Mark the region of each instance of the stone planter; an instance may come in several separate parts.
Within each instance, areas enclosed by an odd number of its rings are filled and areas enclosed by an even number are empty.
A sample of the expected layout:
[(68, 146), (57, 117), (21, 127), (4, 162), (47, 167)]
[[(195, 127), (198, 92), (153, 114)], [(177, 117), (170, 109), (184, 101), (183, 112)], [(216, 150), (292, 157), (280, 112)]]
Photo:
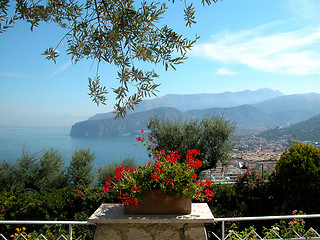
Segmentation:
[(128, 205), (124, 206), (124, 213), (127, 214), (191, 214), (191, 202), (192, 204), (191, 198), (185, 198), (180, 196), (172, 195), (166, 195), (163, 191), (157, 190), (152, 190), (146, 192), (142, 201), (137, 205)]
[(116, 240), (161, 240), (165, 239), (174, 240), (207, 240), (207, 236), (204, 225), (206, 223), (213, 223), (214, 219), (209, 207), (206, 203), (192, 203), (192, 209), (191, 214), (140, 214), (142, 215), (134, 214), (124, 214), (123, 206), (120, 204), (102, 204), (89, 219), (89, 222), (97, 224), (97, 227), (94, 240), (105, 240), (109, 239)]

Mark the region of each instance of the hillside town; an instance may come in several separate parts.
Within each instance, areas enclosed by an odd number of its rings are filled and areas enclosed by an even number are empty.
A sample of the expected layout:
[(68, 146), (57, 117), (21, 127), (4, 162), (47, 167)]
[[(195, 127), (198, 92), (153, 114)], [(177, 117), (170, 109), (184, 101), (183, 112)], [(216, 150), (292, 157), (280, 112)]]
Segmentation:
[[(268, 140), (263, 137), (259, 137), (254, 134), (250, 134), (246, 135), (238, 136), (232, 141), (234, 145), (232, 151), (232, 156), (233, 164), (237, 164), (237, 162), (241, 162), (249, 167), (254, 168), (262, 163), (266, 166), (274, 166), (277, 160), (279, 160), (282, 153), (287, 150), (289, 146), (298, 141), (283, 137), (279, 139), (273, 140)], [(304, 144), (310, 144), (320, 149), (320, 142), (303, 141)]]

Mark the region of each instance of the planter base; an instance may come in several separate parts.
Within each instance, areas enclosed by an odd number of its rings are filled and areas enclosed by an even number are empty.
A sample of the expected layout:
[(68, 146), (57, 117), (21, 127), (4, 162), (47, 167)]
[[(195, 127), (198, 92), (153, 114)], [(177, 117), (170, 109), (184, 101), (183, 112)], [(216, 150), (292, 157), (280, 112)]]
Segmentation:
[(180, 196), (170, 195), (166, 195), (163, 191), (155, 190), (146, 192), (144, 197), (142, 201), (137, 205), (128, 205), (124, 206), (124, 213), (127, 214), (191, 214), (191, 202), (192, 204), (191, 198), (184, 198)]
[(171, 214), (173, 215), (160, 214), (158, 215), (126, 215), (123, 210), (123, 206), (119, 204), (102, 204), (89, 219), (89, 222), (97, 224), (97, 227), (94, 240), (105, 240), (109, 239), (116, 240), (164, 240), (162, 239), (177, 240), (185, 239), (192, 240), (207, 240), (204, 224), (213, 222), (214, 218), (207, 204), (205, 203), (192, 203), (192, 213), (188, 215)]

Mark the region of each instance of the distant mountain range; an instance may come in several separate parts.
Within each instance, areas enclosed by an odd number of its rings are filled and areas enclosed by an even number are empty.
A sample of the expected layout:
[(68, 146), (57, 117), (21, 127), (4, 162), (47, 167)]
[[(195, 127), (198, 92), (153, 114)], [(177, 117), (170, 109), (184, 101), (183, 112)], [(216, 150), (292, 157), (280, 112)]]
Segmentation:
[[(263, 88), (255, 91), (251, 91), (247, 90), (238, 92), (230, 92), (207, 94), (187, 94), (183, 95), (175, 94), (171, 94), (161, 97), (150, 100), (145, 100), (141, 102), (138, 106), (132, 113), (142, 112), (163, 107), (167, 107), (174, 108), (181, 111), (187, 111), (197, 109), (220, 108), (225, 108), (234, 107), (247, 104), (252, 104), (261, 102), (267, 100), (285, 95), (279, 91), (273, 90), (267, 88)], [(115, 115), (111, 112), (108, 113), (98, 114), (88, 119), (89, 120), (95, 120), (104, 119)]]
[(159, 98), (142, 102), (137, 110), (130, 113), (123, 119), (114, 120), (114, 113), (98, 114), (85, 121), (74, 124), (71, 130), (70, 136), (100, 136), (129, 135), (138, 133), (141, 128), (146, 129), (148, 119), (155, 113), (166, 118), (179, 118), (183, 120), (187, 118), (197, 118), (214, 114), (224, 115), (227, 120), (236, 121), (238, 128), (253, 127), (265, 127), (269, 128), (291, 124), (306, 120), (320, 113), (320, 94), (313, 93), (307, 94), (285, 95), (280, 92), (269, 89), (262, 89), (255, 91), (245, 91), (233, 93), (229, 92), (218, 94), (175, 95), (169, 95)]
[(265, 137), (268, 139), (277, 139), (281, 137), (284, 137), (293, 139), (295, 138), (300, 141), (311, 141), (320, 142), (320, 114), (319, 114), (305, 121), (302, 121), (298, 123), (285, 127), (279, 127), (265, 131), (258, 135), (258, 136)]

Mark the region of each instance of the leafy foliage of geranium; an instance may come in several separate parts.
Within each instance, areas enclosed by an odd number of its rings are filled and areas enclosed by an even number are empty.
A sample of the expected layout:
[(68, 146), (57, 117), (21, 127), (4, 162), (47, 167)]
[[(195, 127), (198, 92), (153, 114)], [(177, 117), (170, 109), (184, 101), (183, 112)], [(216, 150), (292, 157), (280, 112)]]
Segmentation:
[(142, 200), (145, 192), (149, 190), (160, 190), (168, 194), (182, 196), (188, 198), (194, 198), (198, 200), (205, 200), (210, 201), (214, 195), (213, 191), (210, 190), (211, 180), (206, 180), (201, 182), (197, 181), (197, 176), (194, 170), (202, 165), (201, 161), (196, 159), (196, 156), (200, 155), (199, 151), (190, 148), (187, 153), (185, 162), (182, 163), (178, 161), (181, 157), (178, 153), (178, 151), (168, 152), (164, 150), (156, 151), (154, 157), (154, 161), (141, 166), (136, 169), (119, 166), (116, 170), (114, 177), (117, 181), (112, 183), (110, 175), (106, 176), (106, 180), (104, 188), (104, 192), (113, 192), (117, 196), (118, 200), (126, 205), (131, 204), (138, 204), (138, 202)]

